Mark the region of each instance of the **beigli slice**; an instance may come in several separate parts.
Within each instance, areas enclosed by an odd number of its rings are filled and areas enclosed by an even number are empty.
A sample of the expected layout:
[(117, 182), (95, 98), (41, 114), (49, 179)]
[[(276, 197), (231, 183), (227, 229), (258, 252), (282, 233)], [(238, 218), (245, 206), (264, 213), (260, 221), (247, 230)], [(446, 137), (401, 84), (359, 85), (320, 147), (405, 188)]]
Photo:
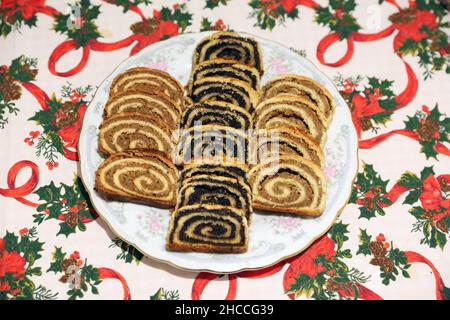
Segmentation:
[(240, 107), (227, 102), (219, 101), (207, 101), (191, 105), (186, 108), (181, 118), (180, 128), (186, 129), (201, 125), (211, 125), (228, 126), (235, 129), (246, 130), (252, 128), (253, 123), (253, 119), (249, 112)]
[(166, 95), (175, 102), (178, 106), (182, 107), (184, 100), (184, 88), (176, 79), (166, 72), (160, 70), (142, 67), (135, 67), (128, 70), (114, 78), (110, 90), (110, 96), (112, 96), (123, 92), (127, 92), (131, 90), (135, 90), (153, 92), (158, 91)]
[(331, 122), (335, 109), (335, 105), (334, 100), (330, 92), (322, 85), (318, 82), (308, 77), (291, 74), (284, 74), (286, 75), (281, 75), (272, 79), (266, 83), (261, 92), (261, 101), (275, 97), (286, 95), (290, 96), (295, 95), (305, 98), (315, 104), (323, 113), (326, 119), (327, 126)]
[(105, 198), (109, 200), (118, 201), (133, 202), (155, 206), (163, 208), (173, 208), (176, 201), (176, 192), (177, 182), (179, 178), (178, 170), (169, 158), (164, 154), (155, 150), (130, 150), (114, 154), (107, 158), (97, 169), (95, 183), (95, 190)]
[(175, 210), (171, 215), (165, 248), (169, 251), (193, 252), (216, 253), (243, 253), (248, 250), (249, 228), (243, 210), (227, 206), (215, 205), (198, 204), (190, 206), (184, 206)]
[(322, 145), (324, 144), (326, 137), (326, 120), (323, 114), (316, 105), (303, 98), (296, 96), (290, 96), (284, 95), (265, 100), (256, 107), (254, 114), (254, 128), (257, 130), (275, 128), (283, 126), (292, 126), (307, 133), (308, 134)]
[(253, 197), (253, 208), (270, 212), (289, 213), (308, 216), (318, 216), (322, 214), (325, 208), (326, 196), (326, 179), (321, 168), (313, 162), (298, 156), (290, 155), (282, 155), (278, 158), (269, 159), (254, 166), (249, 173), (249, 182), (252, 189)]
[(199, 79), (193, 83), (190, 97), (194, 103), (209, 101), (223, 101), (228, 102), (243, 108), (249, 112), (252, 113), (258, 101), (259, 96), (258, 92), (251, 88), (249, 84), (243, 81), (232, 78), (215, 76), (216, 77), (208, 77)]
[(255, 67), (262, 77), (264, 71), (264, 67), (261, 48), (256, 40), (250, 37), (243, 37), (237, 33), (225, 31), (219, 31), (203, 39), (196, 47), (193, 56), (193, 60), (192, 67), (194, 68), (202, 62), (219, 58), (236, 61), (249, 66)]
[(244, 131), (225, 126), (211, 125), (206, 125), (202, 126), (195, 126), (183, 131), (180, 137), (174, 153), (176, 165), (193, 161), (200, 162), (205, 158), (213, 158), (217, 161), (228, 162), (232, 162), (239, 161), (245, 163), (248, 158), (248, 136)]
[(260, 75), (258, 70), (251, 66), (232, 60), (217, 58), (218, 59), (209, 60), (201, 62), (193, 68), (188, 86), (188, 91), (191, 92), (193, 83), (200, 79), (208, 77), (214, 77), (216, 76), (234, 78), (243, 81), (249, 84), (255, 91), (260, 92)]
[(250, 149), (249, 162), (251, 164), (256, 164), (271, 157), (277, 157), (281, 155), (293, 155), (300, 156), (317, 164), (322, 167), (324, 160), (324, 155), (319, 143), (308, 134), (292, 126), (282, 126), (274, 128), (257, 130), (253, 132), (249, 140)]
[(119, 152), (132, 149), (152, 149), (160, 151), (164, 153), (168, 156), (172, 155), (175, 145), (172, 136), (171, 130), (165, 126), (159, 118), (149, 115), (137, 113), (119, 113), (104, 120), (99, 127), (99, 135), (98, 148), (101, 153), (107, 156)]
[(244, 210), (248, 224), (250, 224), (252, 209), (252, 193), (248, 181), (239, 180), (232, 178), (208, 174), (204, 174), (181, 180), (178, 192), (176, 209), (186, 205), (203, 204), (210, 204), (228, 206)]
[(139, 113), (158, 117), (166, 125), (173, 130), (178, 129), (180, 116), (182, 112), (181, 107), (164, 94), (157, 91), (129, 90), (128, 91), (120, 93), (110, 97), (105, 105), (104, 114), (104, 118), (108, 118), (119, 113), (128, 112)]

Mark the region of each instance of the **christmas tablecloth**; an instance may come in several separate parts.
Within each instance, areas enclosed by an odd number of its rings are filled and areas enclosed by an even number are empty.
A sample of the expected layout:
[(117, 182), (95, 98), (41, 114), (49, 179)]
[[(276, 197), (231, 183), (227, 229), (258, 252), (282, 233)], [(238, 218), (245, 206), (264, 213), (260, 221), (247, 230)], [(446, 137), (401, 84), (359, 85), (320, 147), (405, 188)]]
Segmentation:
[[(125, 0), (0, 0), (0, 299), (198, 299), (202, 298), (231, 299), (443, 299), (450, 296), (450, 215), (450, 117), (450, 87), (449, 2), (436, 0), (193, 0), (189, 1)], [(147, 258), (115, 236), (93, 210), (77, 174), (77, 142), (83, 117), (96, 86), (123, 60), (151, 44), (183, 33), (202, 30), (228, 30), (243, 31), (279, 42), (311, 60), (335, 82), (350, 107), (360, 139), (360, 167), (349, 203), (328, 233), (299, 255), (266, 269), (223, 276), (182, 271)], [(285, 69), (284, 61), (270, 61), (281, 73)], [(159, 228), (159, 221), (149, 219), (148, 228)], [(284, 218), (285, 228), (296, 227)]]

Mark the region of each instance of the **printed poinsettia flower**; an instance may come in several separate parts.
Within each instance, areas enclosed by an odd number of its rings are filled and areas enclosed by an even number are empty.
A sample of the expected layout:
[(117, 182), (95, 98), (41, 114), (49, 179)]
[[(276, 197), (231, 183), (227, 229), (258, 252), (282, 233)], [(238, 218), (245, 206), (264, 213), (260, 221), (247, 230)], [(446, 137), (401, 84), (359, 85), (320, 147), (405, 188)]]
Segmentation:
[(444, 204), (444, 205), (448, 205), (448, 200), (442, 199), (442, 191), (439, 183), (435, 176), (431, 174), (424, 180), (423, 185), (423, 190), (419, 198), (421, 202), (422, 206), (425, 210), (433, 210), (440, 211), (440, 207)]
[(7, 252), (5, 249), (0, 252), (0, 278), (4, 277), (8, 273), (12, 274), (16, 277), (19, 277), (25, 273), (25, 269), (26, 261), (18, 252)]
[[(319, 273), (325, 271), (324, 266), (320, 263), (316, 264), (316, 258), (321, 255), (322, 255), (328, 260), (333, 258), (335, 254), (335, 244), (333, 240), (327, 236), (324, 236), (317, 241), (309, 248), (304, 252), (290, 261), (290, 265), (286, 272), (284, 276), (284, 287), (287, 292), (290, 288), (295, 282), (297, 277), (301, 274), (306, 274), (309, 278), (313, 278)], [(290, 295), (291, 299), (294, 296)]]
[(424, 30), (426, 28), (430, 30), (435, 30), (437, 27), (437, 19), (435, 15), (431, 12), (426, 10), (418, 10), (414, 8), (408, 8), (397, 13), (391, 16), (390, 19), (393, 23), (393, 24), (399, 31), (396, 41), (401, 45), (407, 39), (413, 40), (417, 42), (429, 36)]
[(6, 10), (6, 16), (10, 16), (15, 14), (15, 13), (20, 11), (24, 19), (27, 20), (31, 19), (37, 12), (39, 8), (45, 6), (45, 0), (1, 0), (1, 8)]
[(87, 107), (88, 106), (84, 104), (80, 106), (79, 107), (77, 113), (78, 113), (78, 117), (77, 121), (70, 125), (62, 128), (57, 132), (58, 134), (65, 143), (66, 148), (72, 148), (77, 149), (79, 135), (82, 125), (85, 112), (86, 112)]

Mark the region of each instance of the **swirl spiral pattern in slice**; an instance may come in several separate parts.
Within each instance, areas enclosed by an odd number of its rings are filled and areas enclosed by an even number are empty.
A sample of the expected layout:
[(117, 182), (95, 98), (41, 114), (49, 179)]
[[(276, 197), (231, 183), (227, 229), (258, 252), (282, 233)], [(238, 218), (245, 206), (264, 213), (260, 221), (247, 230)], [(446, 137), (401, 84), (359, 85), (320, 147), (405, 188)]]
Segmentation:
[(240, 63), (236, 61), (217, 58), (217, 59), (204, 61), (198, 64), (192, 71), (187, 91), (192, 92), (192, 84), (200, 79), (208, 77), (218, 77), (216, 76), (232, 78), (245, 82), (251, 86), (255, 91), (259, 92), (260, 88), (260, 76), (259, 72), (256, 68)]
[(133, 150), (114, 154), (107, 158), (99, 167), (96, 172), (95, 189), (102, 195), (108, 199), (119, 201), (129, 201), (157, 206), (165, 208), (170, 208), (175, 205), (176, 191), (176, 187), (178, 179), (178, 170), (174, 165), (163, 153), (152, 150)]
[(315, 104), (323, 113), (326, 119), (326, 123), (330, 124), (335, 108), (334, 100), (330, 92), (326, 88), (316, 81), (308, 77), (297, 75), (288, 74), (286, 75), (282, 75), (272, 79), (263, 87), (261, 95), (262, 100), (268, 99), (279, 96), (286, 95), (290, 96), (295, 95), (305, 98)]
[(177, 104), (182, 107), (184, 99), (183, 97), (184, 93), (184, 88), (176, 79), (164, 71), (142, 67), (135, 67), (137, 68), (132, 68), (119, 75), (113, 80), (110, 91), (110, 96), (112, 96), (123, 92), (127, 92), (131, 90), (135, 90), (153, 92), (158, 91), (165, 94)]
[(249, 142), (250, 147), (249, 163), (256, 164), (269, 158), (278, 157), (281, 155), (294, 155), (302, 157), (315, 163), (320, 166), (323, 166), (324, 157), (323, 152), (318, 142), (312, 138), (302, 130), (298, 130), (294, 127), (290, 126), (281, 126), (274, 128), (256, 130), (251, 136)]
[(186, 163), (192, 161), (200, 161), (206, 158), (213, 158), (218, 161), (229, 162), (239, 161), (245, 163), (248, 156), (248, 137), (243, 131), (234, 129), (229, 127), (212, 125), (196, 126), (183, 131), (175, 150), (177, 164), (180, 163)]
[(172, 251), (188, 251), (201, 252), (224, 253), (242, 253), (248, 250), (248, 225), (242, 210), (225, 206), (215, 205), (198, 205), (186, 206), (174, 211), (171, 215), (166, 245), (166, 249)]
[(180, 208), (184, 206), (199, 204), (213, 204), (227, 206), (244, 210), (247, 221), (250, 225), (250, 221), (252, 212), (252, 194), (248, 182), (231, 178), (210, 175), (204, 174), (206, 175), (198, 175), (187, 179), (181, 180), (180, 187), (178, 191), (177, 203), (176, 208)]
[(158, 92), (141, 91), (133, 90), (135, 91), (130, 91), (119, 93), (109, 98), (104, 110), (104, 118), (108, 118), (119, 113), (127, 112), (130, 113), (140, 113), (157, 117), (167, 125), (170, 129), (175, 130), (179, 125), (179, 121), (182, 110), (178, 105), (165, 95)]
[(104, 120), (99, 129), (99, 138), (98, 147), (100, 152), (106, 155), (109, 155), (114, 153), (132, 149), (152, 149), (160, 151), (167, 155), (171, 155), (174, 149), (174, 143), (172, 140), (170, 129), (165, 128), (160, 119), (147, 115), (135, 113), (120, 113)]
[(226, 126), (237, 129), (244, 130), (249, 130), (252, 126), (252, 117), (245, 109), (226, 102), (218, 101), (209, 101), (191, 105), (186, 108), (181, 119), (180, 127), (186, 129), (196, 126), (203, 125), (213, 125)]
[(231, 32), (225, 32), (221, 31), (205, 38), (198, 44), (194, 52), (192, 67), (195, 68), (200, 62), (221, 58), (219, 59), (233, 60), (249, 66), (255, 67), (262, 77), (264, 72), (264, 68), (261, 49), (258, 43), (255, 39), (241, 36), (237, 33)]
[(251, 186), (253, 194), (253, 205), (254, 209), (284, 213), (291, 213), (303, 215), (316, 216), (322, 214), (325, 205), (326, 195), (326, 179), (320, 167), (316, 164), (301, 157), (290, 155), (284, 155), (277, 159), (270, 159), (255, 166), (249, 171), (249, 182)]
[(267, 129), (285, 126), (291, 126), (303, 131), (323, 145), (326, 137), (326, 120), (322, 112), (313, 104), (302, 98), (293, 96), (281, 96), (266, 100), (259, 104), (256, 109), (254, 115), (254, 128), (258, 130), (261, 129)]
[(223, 77), (209, 77), (200, 79), (193, 83), (191, 95), (190, 97), (194, 103), (209, 101), (225, 101), (245, 109), (249, 112), (252, 113), (258, 101), (258, 93), (254, 90), (245, 82), (236, 79)]

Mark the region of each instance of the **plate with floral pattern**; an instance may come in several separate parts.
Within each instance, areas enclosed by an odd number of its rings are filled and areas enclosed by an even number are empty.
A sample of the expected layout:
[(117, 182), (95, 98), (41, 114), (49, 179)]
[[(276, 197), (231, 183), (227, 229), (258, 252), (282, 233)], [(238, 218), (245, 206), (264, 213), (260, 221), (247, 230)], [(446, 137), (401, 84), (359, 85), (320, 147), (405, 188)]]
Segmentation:
[(326, 207), (324, 212), (320, 217), (314, 218), (295, 217), (291, 215), (254, 213), (251, 227), (248, 253), (240, 254), (183, 253), (166, 251), (165, 246), (166, 235), (169, 221), (169, 211), (148, 206), (122, 202), (106, 201), (94, 189), (96, 169), (103, 160), (97, 148), (99, 126), (102, 121), (104, 107), (107, 101), (112, 80), (119, 74), (130, 68), (140, 66), (159, 69), (166, 71), (183, 83), (187, 83), (191, 69), (192, 54), (197, 43), (211, 33), (204, 32), (181, 35), (149, 46), (120, 64), (100, 85), (85, 115), (79, 142), (80, 169), (82, 179), (97, 212), (107, 223), (115, 234), (149, 257), (186, 270), (222, 273), (229, 273), (266, 267), (299, 253), (306, 248), (329, 229), (349, 199), (354, 178), (357, 172), (358, 160), (358, 138), (352, 122), (350, 110), (332, 82), (307, 59), (295, 52), (275, 42), (255, 37), (261, 45), (265, 68), (262, 84), (280, 74), (290, 73), (308, 76), (325, 86), (333, 95), (336, 105), (336, 110), (327, 134), (328, 138), (325, 147), (325, 164), (324, 169), (328, 182)]

